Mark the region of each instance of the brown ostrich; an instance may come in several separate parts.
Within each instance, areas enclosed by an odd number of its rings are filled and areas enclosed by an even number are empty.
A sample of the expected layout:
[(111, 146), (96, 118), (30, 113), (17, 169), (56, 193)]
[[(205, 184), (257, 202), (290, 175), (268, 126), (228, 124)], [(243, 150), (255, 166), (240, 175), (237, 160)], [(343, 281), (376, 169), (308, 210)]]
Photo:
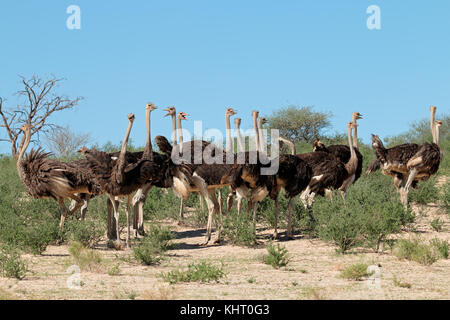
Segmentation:
[[(358, 151), (357, 124), (357, 120), (362, 119), (362, 115), (357, 112), (353, 112), (352, 116), (353, 136), (353, 147), (357, 157), (358, 162), (357, 167), (354, 173), (348, 178), (344, 184), (340, 189), (342, 197), (345, 198), (345, 192), (348, 187), (353, 183), (357, 181), (361, 175), (362, 171), (363, 158), (362, 154)], [(346, 145), (335, 145), (325, 146), (319, 139), (314, 142), (314, 151), (322, 151), (330, 153), (334, 155), (337, 159), (346, 164), (351, 160), (351, 154), (350, 147)]]
[(126, 241), (127, 247), (129, 247), (130, 235), (129, 207), (131, 200), (131, 194), (161, 173), (157, 164), (153, 162), (153, 153), (151, 145), (150, 124), (150, 112), (157, 108), (149, 102), (146, 107), (147, 141), (146, 146), (141, 159), (135, 163), (127, 163), (126, 158), (126, 149), (134, 118), (133, 114), (128, 115), (129, 123), (119, 156), (116, 161), (107, 153), (93, 149), (82, 148), (81, 152), (85, 154), (86, 158), (89, 162), (89, 166), (99, 182), (103, 191), (107, 194), (113, 207), (116, 226), (117, 241), (120, 243), (119, 223), (119, 214), (115, 197), (127, 197), (126, 209), (127, 223), (127, 237)]
[[(196, 140), (184, 142), (179, 133), (179, 143), (173, 148), (166, 139), (161, 140), (156, 136), (157, 144), (161, 151), (166, 153), (171, 159), (178, 158), (176, 161), (184, 164), (189, 168), (192, 173), (189, 177), (190, 183), (186, 184), (186, 179), (183, 180), (177, 177), (173, 177), (173, 183), (172, 188), (175, 194), (180, 198), (186, 199), (191, 192), (196, 192), (202, 195), (206, 201), (208, 209), (208, 220), (205, 241), (200, 245), (207, 245), (211, 239), (213, 216), (219, 214), (219, 223), (216, 242), (221, 242), (221, 223), (222, 211), (214, 191), (229, 185), (227, 184), (221, 184), (221, 178), (229, 169), (231, 165), (225, 164), (226, 156), (226, 152), (213, 144), (202, 140)], [(187, 114), (178, 112), (177, 131), (181, 134), (181, 120), (186, 120)]]
[(380, 167), (382, 171), (382, 174), (392, 176), (394, 180), (394, 184), (400, 194), (400, 198), (405, 207), (407, 208), (408, 200), (409, 187), (417, 187), (418, 181), (428, 179), (430, 175), (436, 173), (439, 167), (441, 156), (439, 144), (439, 138), (437, 134), (439, 129), (434, 119), (436, 111), (436, 107), (432, 106), (430, 109), (430, 123), (433, 139), (433, 143), (425, 143), (421, 145), (412, 143), (399, 145), (388, 149), (385, 148), (380, 138), (376, 135), (372, 135), (372, 145), (377, 159), (371, 163), (367, 171), (373, 171)]
[[(252, 203), (253, 215), (253, 223), (256, 231), (256, 213), (259, 202), (269, 195), (271, 199), (275, 201), (275, 227), (273, 235), (274, 239), (278, 237), (277, 224), (277, 219), (279, 210), (278, 201), (278, 196), (282, 187), (286, 193), (286, 197), (290, 199), (288, 209), (288, 222), (287, 237), (292, 237), (291, 214), (294, 197), (299, 194), (309, 183), (312, 173), (311, 169), (305, 162), (294, 155), (283, 155), (276, 159), (269, 160), (265, 152), (261, 152), (262, 148), (260, 144), (262, 135), (258, 128), (258, 123), (262, 124), (263, 121), (257, 121), (258, 115), (258, 111), (253, 111), (252, 116), (255, 133), (256, 147), (257, 151), (245, 152), (245, 164), (236, 163), (224, 179), (230, 181), (232, 186), (238, 190), (241, 189), (247, 190), (249, 187), (252, 191), (249, 203)], [(278, 170), (276, 174), (268, 175), (262, 174), (261, 169), (273, 166), (271, 160), (278, 162)]]
[(310, 208), (316, 195), (320, 195), (323, 196), (332, 189), (338, 189), (342, 186), (344, 182), (349, 176), (348, 172), (344, 163), (340, 161), (337, 157), (330, 153), (322, 151), (309, 152), (311, 153), (297, 154), (296, 156), (305, 161), (312, 169), (313, 175), (306, 189), (301, 194), (300, 198), (305, 207), (306, 208)]
[[(100, 194), (100, 185), (90, 171), (84, 168), (77, 163), (65, 163), (47, 158), (51, 154), (43, 152), (40, 148), (36, 150), (31, 150), (24, 159), (25, 152), (29, 145), (31, 137), (31, 128), (27, 123), (20, 128), (23, 131), (24, 135), (18, 157), (17, 166), (18, 174), (28, 193), (35, 198), (52, 198), (57, 201), (61, 209), (60, 229), (63, 228), (66, 216), (75, 212), (83, 205), (84, 201), (83, 196), (90, 194)], [(65, 207), (64, 200), (68, 198), (75, 200), (76, 204), (70, 211)]]
[(241, 122), (241, 118), (234, 118), (235, 128), (236, 126), (237, 139), (238, 147), (237, 152), (245, 152), (245, 142), (242, 136), (240, 129)]
[(427, 143), (421, 144), (418, 151), (407, 163), (408, 174), (406, 182), (401, 195), (403, 203), (407, 203), (409, 190), (414, 181), (424, 181), (429, 179), (431, 175), (435, 174), (438, 171), (442, 156), (441, 150), (439, 144), (439, 133), (442, 122), (438, 120), (434, 122), (433, 139), (433, 143)]

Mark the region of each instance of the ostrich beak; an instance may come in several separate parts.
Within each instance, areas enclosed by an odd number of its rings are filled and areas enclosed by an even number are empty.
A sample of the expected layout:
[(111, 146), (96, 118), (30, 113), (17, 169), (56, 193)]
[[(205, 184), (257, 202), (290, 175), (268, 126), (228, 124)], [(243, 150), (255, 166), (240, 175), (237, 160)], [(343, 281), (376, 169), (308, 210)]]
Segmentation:
[(166, 108), (162, 110), (167, 112), (168, 113), (163, 116), (166, 117), (170, 115), (171, 115), (170, 110), (170, 108)]

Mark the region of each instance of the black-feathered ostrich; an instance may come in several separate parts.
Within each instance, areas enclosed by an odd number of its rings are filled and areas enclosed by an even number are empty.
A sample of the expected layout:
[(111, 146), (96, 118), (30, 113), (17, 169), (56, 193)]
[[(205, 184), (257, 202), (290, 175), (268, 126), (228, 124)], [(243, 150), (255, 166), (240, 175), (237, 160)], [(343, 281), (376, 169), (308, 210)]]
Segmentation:
[(219, 214), (219, 222), (216, 242), (221, 242), (221, 228), (222, 212), (220, 203), (215, 194), (215, 190), (230, 185), (225, 183), (221, 183), (221, 179), (228, 171), (231, 166), (226, 164), (226, 152), (212, 143), (200, 140), (196, 140), (184, 142), (181, 132), (181, 121), (186, 119), (187, 114), (183, 112), (178, 112), (177, 128), (179, 139), (179, 143), (173, 148), (167, 140), (162, 141), (159, 137), (156, 137), (156, 141), (161, 151), (165, 153), (172, 159), (183, 164), (191, 170), (192, 174), (189, 178), (191, 184), (187, 184), (179, 179), (174, 177), (172, 189), (177, 196), (186, 200), (191, 192), (196, 192), (201, 194), (206, 201), (208, 209), (208, 221), (206, 230), (205, 241), (200, 245), (207, 245), (211, 239), (213, 218), (215, 214)]
[[(222, 179), (230, 182), (232, 186), (237, 189), (251, 189), (250, 203), (252, 204), (253, 216), (253, 223), (256, 231), (256, 213), (259, 202), (269, 195), (271, 199), (275, 201), (275, 227), (273, 235), (274, 239), (278, 237), (277, 220), (279, 208), (278, 203), (278, 196), (281, 188), (285, 188), (286, 197), (290, 199), (288, 209), (288, 222), (287, 237), (292, 237), (291, 214), (294, 197), (299, 194), (308, 184), (312, 174), (312, 170), (305, 162), (294, 155), (282, 155), (276, 159), (269, 160), (261, 145), (261, 139), (262, 135), (258, 128), (258, 111), (253, 111), (252, 114), (254, 130), (255, 130), (256, 151), (245, 152), (240, 156), (245, 158), (245, 163), (236, 163), (227, 175)], [(278, 162), (278, 171), (269, 175), (262, 174), (264, 168), (272, 167), (272, 161)], [(260, 125), (263, 122), (259, 121)]]
[(383, 145), (378, 136), (372, 134), (372, 144), (377, 160), (379, 163), (383, 174), (393, 176), (395, 185), (400, 194), (400, 199), (406, 209), (408, 205), (408, 194), (411, 186), (417, 186), (418, 181), (423, 181), (427, 179), (438, 171), (442, 156), (439, 144), (439, 129), (442, 124), (442, 121), (435, 121), (436, 106), (430, 106), (430, 125), (433, 138), (433, 143), (425, 143), (420, 145), (414, 144), (405, 144), (387, 149)]
[(85, 154), (86, 158), (89, 162), (89, 166), (99, 182), (103, 191), (107, 194), (113, 207), (116, 226), (117, 240), (120, 244), (119, 221), (119, 214), (115, 197), (127, 197), (126, 209), (127, 223), (127, 237), (126, 241), (127, 247), (129, 247), (130, 235), (129, 207), (131, 200), (131, 194), (147, 183), (149, 180), (158, 179), (161, 172), (160, 168), (153, 160), (153, 153), (151, 144), (150, 125), (150, 112), (157, 108), (149, 102), (146, 107), (147, 141), (142, 157), (137, 163), (127, 163), (126, 158), (126, 149), (134, 118), (133, 114), (128, 115), (129, 124), (122, 145), (120, 153), (117, 160), (113, 159), (110, 155), (104, 152), (93, 149), (82, 148), (81, 152)]
[[(26, 124), (20, 128), (24, 135), (19, 152), (17, 163), (18, 174), (28, 193), (35, 198), (53, 198), (58, 202), (61, 211), (60, 228), (63, 228), (66, 216), (75, 212), (82, 206), (84, 202), (83, 195), (96, 195), (100, 193), (100, 185), (96, 178), (91, 172), (78, 163), (66, 163), (47, 158), (51, 154), (43, 152), (40, 148), (36, 150), (32, 149), (24, 158), (25, 152), (29, 145), (31, 138), (31, 129), (30, 125)], [(69, 211), (65, 205), (64, 199), (69, 199), (76, 200), (76, 205)]]
[[(363, 157), (358, 149), (357, 126), (357, 120), (362, 119), (362, 115), (358, 112), (353, 112), (352, 115), (353, 139), (353, 145), (354, 151), (358, 160), (357, 167), (354, 173), (349, 176), (343, 183), (343, 184), (339, 189), (341, 193), (343, 199), (345, 199), (346, 190), (350, 185), (358, 180), (362, 173)], [(351, 151), (349, 145), (334, 145), (326, 146), (319, 140), (315, 140), (313, 150), (316, 151), (322, 151), (330, 153), (334, 155), (337, 159), (346, 164), (350, 162), (351, 156)]]

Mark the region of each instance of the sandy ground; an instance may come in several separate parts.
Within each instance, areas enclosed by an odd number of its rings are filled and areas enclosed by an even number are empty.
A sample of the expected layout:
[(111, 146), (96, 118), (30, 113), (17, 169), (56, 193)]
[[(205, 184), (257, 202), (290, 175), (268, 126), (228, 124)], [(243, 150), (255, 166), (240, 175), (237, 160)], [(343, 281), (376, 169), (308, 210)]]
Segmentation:
[[(450, 259), (439, 260), (430, 266), (424, 266), (412, 261), (403, 261), (392, 255), (389, 248), (382, 253), (374, 253), (369, 250), (359, 250), (355, 253), (340, 255), (335, 253), (335, 247), (320, 240), (307, 238), (298, 233), (292, 241), (283, 241), (284, 232), (279, 242), (288, 248), (291, 259), (286, 268), (276, 269), (263, 263), (262, 258), (266, 252), (265, 245), (272, 230), (258, 230), (261, 244), (255, 248), (240, 247), (227, 244), (204, 247), (197, 245), (202, 242), (205, 230), (185, 227), (168, 222), (177, 237), (175, 241), (178, 245), (177, 249), (169, 251), (168, 257), (158, 266), (142, 266), (136, 262), (131, 249), (120, 251), (105, 248), (105, 242), (101, 242), (95, 250), (101, 254), (103, 260), (100, 266), (93, 272), (82, 271), (79, 275), (83, 286), (67, 287), (71, 280), (68, 268), (73, 264), (66, 245), (48, 247), (42, 256), (25, 255), (31, 271), (23, 280), (0, 278), (0, 299), (196, 299), (450, 299)], [(436, 237), (450, 241), (450, 219), (444, 211), (432, 204), (425, 207), (413, 206), (418, 216), (413, 232), (404, 231), (400, 237), (418, 237), (428, 240)], [(169, 286), (160, 275), (177, 268), (184, 268), (191, 262), (197, 262), (203, 259), (218, 263), (223, 262), (226, 276), (215, 283), (179, 283)], [(360, 262), (376, 266), (379, 277), (358, 281), (347, 280), (340, 277), (340, 272), (347, 266)], [(434, 232), (430, 226), (430, 222), (437, 217), (445, 222), (442, 232)], [(120, 275), (109, 275), (108, 271), (115, 265), (119, 265)], [(410, 285), (410, 289), (395, 284), (394, 279)]]

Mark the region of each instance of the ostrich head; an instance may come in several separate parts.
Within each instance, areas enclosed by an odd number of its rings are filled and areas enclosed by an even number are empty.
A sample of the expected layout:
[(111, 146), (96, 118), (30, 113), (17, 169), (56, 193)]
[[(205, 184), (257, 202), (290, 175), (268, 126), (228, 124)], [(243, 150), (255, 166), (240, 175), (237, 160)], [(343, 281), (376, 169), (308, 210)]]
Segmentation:
[(225, 114), (225, 116), (232, 116), (238, 113), (237, 112), (237, 111), (230, 107), (231, 108), (227, 108)]
[(266, 118), (264, 117), (260, 117), (260, 121), (261, 125), (264, 124), (266, 124), (268, 122)]
[(152, 103), (150, 102), (146, 104), (146, 110), (150, 110), (150, 112), (158, 108)]
[(436, 112), (437, 107), (435, 106), (430, 106), (430, 113), (431, 111), (434, 115)]
[(378, 148), (382, 147), (382, 148), (384, 147), (382, 142), (378, 136), (373, 134), (371, 135), (372, 137), (372, 147), (374, 148)]
[(252, 117), (257, 118), (259, 115), (259, 111), (255, 110), (253, 111), (252, 112)]
[(362, 114), (361, 114), (358, 112), (353, 112), (352, 115), (352, 119), (354, 120), (358, 120), (363, 118)]
[(437, 127), (438, 127), (442, 126), (443, 122), (440, 120), (436, 120), (435, 122)]
[(130, 122), (133, 122), (135, 119), (135, 115), (133, 113), (129, 113), (131, 114), (128, 114), (128, 118)]
[(88, 148), (85, 146), (82, 147), (78, 150), (76, 151), (79, 153), (86, 154), (88, 152)]
[(186, 116), (190, 116), (186, 113), (184, 112), (178, 112), (178, 118), (181, 120), (187, 120)]
[(313, 151), (322, 151), (326, 149), (324, 144), (317, 138), (316, 137), (313, 143)]
[(170, 116), (175, 116), (176, 112), (176, 110), (174, 106), (170, 106), (170, 107), (164, 109), (164, 111), (167, 111), (167, 115), (166, 113), (165, 117)]
[(236, 127), (240, 127), (241, 122), (241, 118), (234, 118), (234, 122)]

